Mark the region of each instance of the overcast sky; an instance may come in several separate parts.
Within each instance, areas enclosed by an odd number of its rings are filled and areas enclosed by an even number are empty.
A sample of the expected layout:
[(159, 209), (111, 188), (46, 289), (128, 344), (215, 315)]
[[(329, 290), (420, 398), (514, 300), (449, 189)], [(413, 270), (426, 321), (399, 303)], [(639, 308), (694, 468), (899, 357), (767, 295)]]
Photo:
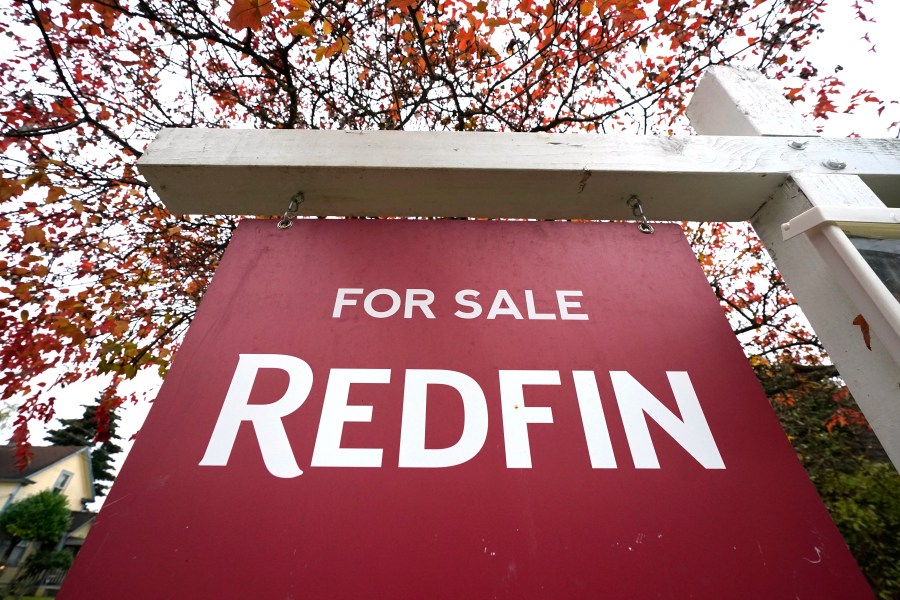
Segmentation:
[[(860, 89), (872, 90), (878, 98), (886, 102), (900, 100), (900, 78), (897, 73), (900, 60), (900, 36), (897, 31), (900, 20), (900, 0), (875, 0), (871, 5), (859, 0), (867, 17), (875, 18), (874, 22), (860, 22), (852, 6), (855, 0), (831, 0), (821, 21), (825, 31), (820, 40), (811, 45), (808, 52), (821, 75), (835, 74), (845, 82), (848, 96)], [(840, 138), (853, 132), (866, 137), (897, 137), (898, 127), (889, 132), (887, 128), (890, 123), (900, 121), (900, 104), (888, 104), (881, 118), (877, 118), (872, 105), (860, 109), (856, 114), (831, 116), (827, 121), (817, 121), (816, 125), (824, 125), (823, 135)], [(867, 33), (871, 43), (862, 39)], [(869, 51), (874, 46), (875, 52)]]

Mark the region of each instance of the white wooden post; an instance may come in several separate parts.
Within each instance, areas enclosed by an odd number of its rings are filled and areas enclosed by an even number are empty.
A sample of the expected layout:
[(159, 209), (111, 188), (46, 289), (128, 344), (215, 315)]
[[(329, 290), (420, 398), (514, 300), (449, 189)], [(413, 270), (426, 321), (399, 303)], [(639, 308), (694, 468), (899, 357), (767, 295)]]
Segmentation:
[(625, 202), (631, 194), (639, 195), (651, 220), (741, 221), (749, 219), (759, 207), (793, 172), (830, 174), (822, 161), (837, 154), (849, 162), (845, 172), (857, 175), (900, 203), (900, 140), (884, 140), (811, 138), (804, 152), (793, 151), (783, 140), (759, 136), (660, 136), (509, 133), (487, 132), (183, 129), (162, 129), (137, 164), (142, 174), (173, 213), (271, 215), (284, 213), (290, 198), (300, 190), (306, 195), (299, 214), (323, 216), (421, 216), (562, 219), (628, 219), (633, 217)]
[[(885, 204), (859, 177), (843, 174), (832, 175), (797, 173), (783, 183), (752, 218), (753, 225), (867, 418), (894, 465), (900, 467), (900, 367), (878, 337), (878, 327), (872, 326), (872, 350), (866, 348), (860, 328), (852, 323), (858, 314), (863, 314), (870, 323), (881, 322), (856, 298), (855, 302), (843, 289), (810, 241), (803, 235), (784, 241), (782, 235), (782, 225), (812, 207), (830, 207), (884, 208)], [(704, 75), (689, 106), (688, 115), (694, 128), (701, 134), (783, 137), (786, 146), (791, 139), (800, 142), (815, 134), (794, 111), (777, 88), (758, 73), (716, 66)]]

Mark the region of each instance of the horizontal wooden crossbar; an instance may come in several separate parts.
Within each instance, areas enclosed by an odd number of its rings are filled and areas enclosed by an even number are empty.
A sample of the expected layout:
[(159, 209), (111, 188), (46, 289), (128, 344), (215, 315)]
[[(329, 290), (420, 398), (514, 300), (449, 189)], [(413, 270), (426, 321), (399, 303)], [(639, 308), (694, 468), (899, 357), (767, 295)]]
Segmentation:
[[(492, 217), (552, 219), (632, 219), (626, 200), (638, 194), (650, 220), (736, 221), (749, 219), (793, 172), (860, 175), (888, 206), (900, 206), (900, 139), (834, 139), (810, 137), (704, 136), (648, 136), (561, 134), (379, 131), (184, 129), (162, 129), (138, 163), (141, 172), (172, 212), (187, 214), (273, 215), (283, 213), (295, 192), (305, 193), (300, 215)], [(846, 163), (845, 169), (833, 170), (825, 166), (826, 161)], [(791, 146), (791, 142), (806, 142), (802, 150)]]

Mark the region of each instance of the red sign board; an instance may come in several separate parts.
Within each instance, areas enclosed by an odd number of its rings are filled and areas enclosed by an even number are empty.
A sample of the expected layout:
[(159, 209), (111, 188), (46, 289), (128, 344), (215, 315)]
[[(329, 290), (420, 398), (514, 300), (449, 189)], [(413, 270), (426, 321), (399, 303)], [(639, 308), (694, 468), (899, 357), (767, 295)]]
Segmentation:
[(269, 221), (242, 222), (127, 462), (64, 585), (63, 599), (258, 598), (349, 599), (588, 598), (862, 598), (872, 594), (792, 451), (678, 227), (662, 226), (647, 236), (631, 224), (433, 221), (300, 221), (284, 232)]

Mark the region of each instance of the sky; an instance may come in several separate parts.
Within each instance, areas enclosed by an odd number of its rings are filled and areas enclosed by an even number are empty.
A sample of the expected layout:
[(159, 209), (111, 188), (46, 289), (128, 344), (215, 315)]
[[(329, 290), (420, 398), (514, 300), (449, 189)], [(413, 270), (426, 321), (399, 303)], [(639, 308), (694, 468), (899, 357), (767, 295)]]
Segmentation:
[[(854, 0), (834, 0), (829, 3), (821, 22), (826, 32), (806, 50), (822, 75), (835, 74), (845, 82), (847, 92), (853, 93), (860, 89), (872, 90), (878, 98), (886, 102), (892, 100), (900, 102), (900, 78), (897, 74), (900, 57), (900, 36), (896, 30), (900, 19), (900, 2), (896, 0), (874, 0), (874, 5), (863, 4), (863, 12), (875, 22), (864, 23), (857, 19), (853, 8)], [(855, 133), (863, 137), (897, 137), (898, 128), (894, 127), (893, 134), (886, 129), (889, 124), (900, 120), (900, 103), (887, 106), (881, 118), (877, 118), (871, 106), (854, 114), (831, 115), (828, 120), (815, 122), (824, 127), (823, 136), (840, 137)], [(871, 43), (861, 39), (868, 33)], [(875, 51), (869, 51), (874, 45)]]
[[(829, 137), (843, 137), (854, 133), (864, 137), (897, 137), (899, 128), (887, 129), (891, 122), (900, 121), (900, 103), (888, 104), (891, 100), (900, 101), (900, 79), (897, 75), (897, 62), (900, 58), (900, 37), (895, 30), (900, 20), (900, 0), (874, 0), (874, 4), (864, 4), (863, 12), (873, 21), (863, 23), (857, 19), (853, 8), (854, 0), (833, 0), (827, 7), (821, 22), (825, 30), (821, 37), (807, 48), (806, 52), (823, 76), (834, 73), (846, 83), (847, 98), (858, 90), (867, 88), (887, 104), (883, 114), (879, 119), (872, 105), (864, 106), (852, 115), (839, 114), (830, 116), (828, 120), (814, 122), (822, 127), (822, 134)], [(79, 383), (56, 392), (59, 418), (76, 418), (81, 416), (84, 405), (93, 401), (102, 386), (95, 383)], [(127, 440), (139, 430), (151, 406), (147, 401), (137, 405), (124, 407), (121, 413), (120, 435)], [(150, 372), (141, 374), (128, 384), (129, 390), (145, 390), (151, 399), (160, 385), (160, 379)], [(36, 424), (32, 427), (32, 442), (39, 444), (47, 427)], [(0, 440), (9, 439), (10, 428), (6, 426), (0, 429)], [(127, 452), (118, 457), (116, 468), (120, 466)], [(48, 428), (59, 426), (54, 421)], [(861, 39), (867, 34), (870, 42)]]

